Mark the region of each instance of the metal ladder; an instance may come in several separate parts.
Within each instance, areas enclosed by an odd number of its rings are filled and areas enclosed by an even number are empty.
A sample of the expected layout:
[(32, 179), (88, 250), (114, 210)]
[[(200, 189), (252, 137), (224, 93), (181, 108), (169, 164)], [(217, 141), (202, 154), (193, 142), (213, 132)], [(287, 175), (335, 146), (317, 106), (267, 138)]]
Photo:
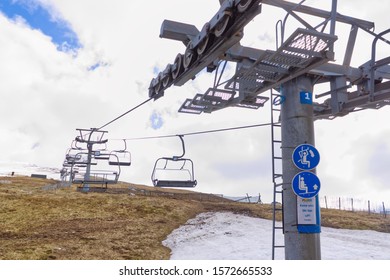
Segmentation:
[(276, 238), (277, 232), (280, 234), (284, 234), (284, 230), (283, 225), (281, 226), (277, 225), (276, 222), (277, 213), (281, 213), (283, 221), (283, 194), (282, 157), (282, 151), (281, 124), (279, 120), (280, 115), (281, 111), (280, 106), (283, 102), (284, 97), (278, 93), (274, 93), (274, 89), (271, 89), (271, 96), (270, 100), (271, 106), (271, 124), (272, 158), (272, 167), (273, 189), (273, 214), (272, 237), (272, 260), (276, 259), (275, 258), (275, 249), (280, 248), (284, 249), (284, 244), (276, 244)]

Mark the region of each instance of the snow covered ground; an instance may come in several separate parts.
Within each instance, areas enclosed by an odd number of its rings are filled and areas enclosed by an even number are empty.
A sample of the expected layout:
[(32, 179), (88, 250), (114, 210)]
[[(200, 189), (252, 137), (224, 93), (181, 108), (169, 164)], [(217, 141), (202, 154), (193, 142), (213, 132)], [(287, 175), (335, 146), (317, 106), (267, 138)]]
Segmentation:
[[(171, 260), (271, 260), (272, 234), (272, 221), (263, 219), (249, 217), (226, 212), (228, 213), (204, 213), (199, 215), (171, 233), (163, 243), (172, 250)], [(363, 230), (345, 230), (322, 227), (321, 240), (321, 245), (322, 259), (327, 260), (390, 260), (390, 234)], [(276, 259), (284, 259), (282, 249), (276, 249)], [(280, 233), (277, 237), (278, 244), (282, 244), (283, 237)]]
[(11, 176), (12, 172), (16, 175), (31, 176), (31, 174), (38, 174), (45, 175), (48, 177), (46, 178), (59, 179), (60, 177), (60, 170), (57, 168), (45, 167), (41, 167), (34, 164), (27, 163), (21, 162), (4, 162), (0, 161), (0, 176)]

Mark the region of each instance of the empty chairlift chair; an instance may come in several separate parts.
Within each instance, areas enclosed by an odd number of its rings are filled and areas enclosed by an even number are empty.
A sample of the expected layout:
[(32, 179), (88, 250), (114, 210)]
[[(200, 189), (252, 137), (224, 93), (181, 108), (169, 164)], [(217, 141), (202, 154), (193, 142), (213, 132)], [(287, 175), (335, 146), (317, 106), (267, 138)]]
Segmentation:
[(129, 166), (131, 165), (131, 154), (128, 150), (127, 152), (127, 147), (126, 140), (122, 140), (124, 141), (124, 149), (120, 150), (115, 150), (110, 153), (108, 161), (109, 165)]
[(104, 142), (100, 148), (94, 148), (93, 152), (93, 156), (95, 160), (109, 160), (110, 153), (107, 149), (107, 144), (105, 143)]
[(192, 160), (190, 159), (183, 158), (185, 151), (184, 141), (182, 135), (178, 135), (182, 143), (183, 153), (181, 156), (165, 157), (159, 158), (155, 163), (151, 178), (152, 182), (155, 187), (185, 188), (192, 188), (196, 186), (197, 182), (194, 178), (194, 166)]

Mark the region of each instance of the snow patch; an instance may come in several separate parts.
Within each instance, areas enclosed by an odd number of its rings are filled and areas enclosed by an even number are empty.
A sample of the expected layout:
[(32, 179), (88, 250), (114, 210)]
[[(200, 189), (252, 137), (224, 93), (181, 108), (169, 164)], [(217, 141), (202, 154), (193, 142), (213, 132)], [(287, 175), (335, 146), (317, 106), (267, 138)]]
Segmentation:
[[(163, 241), (163, 245), (171, 249), (171, 260), (271, 260), (272, 238), (272, 221), (264, 219), (250, 217), (228, 212), (210, 213), (201, 214), (190, 220), (184, 225), (175, 230)], [(322, 259), (329, 260), (390, 260), (390, 234), (364, 230), (347, 230), (322, 227), (321, 242)], [(284, 255), (281, 249), (276, 249), (275, 259), (284, 259)], [(283, 237), (280, 233), (275, 240), (277, 244), (283, 244)]]

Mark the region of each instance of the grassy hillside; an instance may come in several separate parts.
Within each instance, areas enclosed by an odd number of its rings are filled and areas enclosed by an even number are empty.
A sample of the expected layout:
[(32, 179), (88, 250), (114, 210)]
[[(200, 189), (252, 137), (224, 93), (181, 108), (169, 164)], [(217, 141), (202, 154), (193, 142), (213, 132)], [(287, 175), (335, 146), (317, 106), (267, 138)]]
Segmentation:
[[(170, 250), (161, 244), (168, 234), (191, 218), (202, 212), (211, 211), (229, 211), (268, 219), (272, 217), (272, 210), (270, 205), (249, 204), (233, 202), (215, 196), (193, 192), (161, 190), (155, 188), (122, 183), (110, 188), (104, 193), (82, 193), (76, 191), (76, 186), (65, 188), (48, 190), (43, 187), (57, 183), (51, 180), (23, 177), (0, 177), (0, 259), (101, 259), (105, 260), (132, 259), (169, 259)], [(322, 225), (335, 228), (368, 229), (390, 233), (390, 218), (384, 218), (380, 215), (323, 209), (322, 214)]]

